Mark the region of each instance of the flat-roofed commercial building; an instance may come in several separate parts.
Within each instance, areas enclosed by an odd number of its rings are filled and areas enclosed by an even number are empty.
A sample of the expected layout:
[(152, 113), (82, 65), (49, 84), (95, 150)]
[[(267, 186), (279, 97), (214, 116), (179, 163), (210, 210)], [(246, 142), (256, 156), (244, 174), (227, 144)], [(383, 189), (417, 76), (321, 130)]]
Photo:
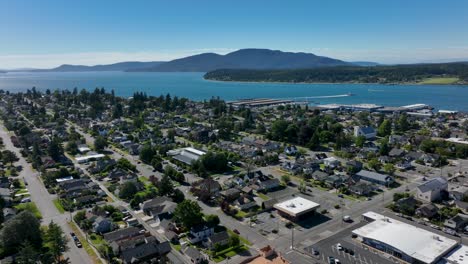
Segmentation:
[(353, 231), (352, 232), (360, 242), (378, 250), (394, 258), (410, 263), (422, 263), (429, 264), (436, 263), (458, 246), (458, 242), (454, 240), (406, 223), (374, 213), (369, 212), (364, 214), (375, 220), (364, 226)]
[(320, 206), (319, 204), (301, 197), (297, 197), (275, 204), (274, 208), (278, 210), (279, 214), (285, 217), (290, 219), (297, 220), (303, 216), (307, 214), (315, 212)]
[(191, 147), (187, 147), (185, 148), (177, 149), (168, 151), (167, 154), (176, 160), (177, 160), (186, 164), (190, 165), (195, 161), (196, 161), (202, 156), (206, 154), (206, 152), (205, 152)]

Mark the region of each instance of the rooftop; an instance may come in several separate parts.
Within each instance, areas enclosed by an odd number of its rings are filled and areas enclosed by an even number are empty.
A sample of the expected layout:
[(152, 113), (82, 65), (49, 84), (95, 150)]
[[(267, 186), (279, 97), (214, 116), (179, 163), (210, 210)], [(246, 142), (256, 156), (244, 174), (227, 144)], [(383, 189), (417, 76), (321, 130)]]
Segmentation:
[[(391, 218), (374, 216), (376, 220), (364, 226), (353, 231), (353, 233), (359, 236), (379, 241), (400, 250), (406, 254), (425, 263), (432, 263), (455, 247), (457, 245), (457, 241), (405, 223)], [(402, 234), (404, 234), (404, 238), (402, 240)]]
[(301, 214), (306, 213), (318, 208), (320, 206), (319, 204), (303, 198), (301, 197), (296, 197), (289, 200), (287, 200), (283, 202), (275, 204), (274, 207), (278, 210), (282, 211), (292, 216), (297, 216)]

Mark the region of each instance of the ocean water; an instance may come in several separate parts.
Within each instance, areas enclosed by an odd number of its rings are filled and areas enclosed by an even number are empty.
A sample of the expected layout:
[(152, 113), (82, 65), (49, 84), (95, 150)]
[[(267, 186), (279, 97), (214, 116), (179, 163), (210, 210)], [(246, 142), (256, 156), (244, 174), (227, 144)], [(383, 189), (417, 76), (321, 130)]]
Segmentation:
[[(7, 90), (14, 92), (25, 91), (33, 87), (43, 91), (47, 89), (67, 89), (72, 90), (73, 88), (93, 90), (97, 87), (103, 87), (109, 91), (113, 89), (116, 95), (128, 97), (137, 91), (145, 92), (149, 95), (159, 96), (167, 93), (200, 101), (216, 96), (226, 100), (232, 100), (244, 98), (278, 98), (302, 100), (306, 100), (312, 104), (321, 104), (336, 103), (341, 104), (372, 103), (385, 106), (399, 106), (420, 103), (427, 104), (439, 109), (464, 111), (468, 112), (468, 86), (446, 85), (390, 85), (368, 84), (300, 84), (224, 82), (208, 81), (203, 79), (203, 73), (137, 73), (115, 72), (46, 72), (42, 73), (34, 72), (15, 72), (11, 73), (0, 74), (0, 89)], [(350, 92), (354, 96), (345, 96)]]

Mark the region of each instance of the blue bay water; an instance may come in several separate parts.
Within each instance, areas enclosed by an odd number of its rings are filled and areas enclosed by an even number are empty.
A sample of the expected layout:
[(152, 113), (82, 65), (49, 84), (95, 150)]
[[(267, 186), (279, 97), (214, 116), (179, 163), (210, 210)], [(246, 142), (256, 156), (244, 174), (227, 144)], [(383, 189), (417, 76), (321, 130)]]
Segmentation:
[[(47, 89), (67, 89), (72, 90), (73, 88), (93, 90), (97, 87), (103, 87), (109, 91), (114, 88), (116, 95), (127, 97), (132, 96), (134, 92), (139, 91), (145, 92), (149, 95), (159, 96), (167, 93), (200, 101), (216, 96), (226, 100), (232, 100), (244, 98), (294, 98), (309, 97), (310, 102), (322, 104), (335, 103), (341, 104), (372, 103), (387, 106), (399, 106), (420, 103), (428, 104), (438, 109), (443, 109), (463, 111), (468, 111), (468, 86), (446, 85), (390, 85), (368, 84), (298, 84), (221, 82), (207, 81), (203, 79), (203, 73), (137, 73), (115, 72), (15, 72), (11, 73), (0, 74), (0, 89), (7, 90), (13, 92), (26, 91), (34, 86), (38, 89), (43, 91)], [(341, 96), (350, 92), (355, 96)]]

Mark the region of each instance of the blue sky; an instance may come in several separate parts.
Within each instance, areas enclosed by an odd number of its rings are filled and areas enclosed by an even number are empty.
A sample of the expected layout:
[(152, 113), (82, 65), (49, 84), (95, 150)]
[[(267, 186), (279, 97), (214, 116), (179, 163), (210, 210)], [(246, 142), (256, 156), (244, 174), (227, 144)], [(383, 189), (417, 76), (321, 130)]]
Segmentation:
[(107, 63), (128, 60), (166, 60), (203, 52), (225, 53), (242, 48), (266, 48), (290, 51), (303, 51), (346, 60), (367, 60), (388, 63), (401, 63), (468, 59), (468, 1), (464, 0), (404, 0), (380, 1), (374, 0), (280, 1), (268, 0), (206, 1), (202, 0), (172, 1), (96, 1), (0, 0), (0, 68), (33, 67), (51, 67), (62, 63), (85, 64)]

